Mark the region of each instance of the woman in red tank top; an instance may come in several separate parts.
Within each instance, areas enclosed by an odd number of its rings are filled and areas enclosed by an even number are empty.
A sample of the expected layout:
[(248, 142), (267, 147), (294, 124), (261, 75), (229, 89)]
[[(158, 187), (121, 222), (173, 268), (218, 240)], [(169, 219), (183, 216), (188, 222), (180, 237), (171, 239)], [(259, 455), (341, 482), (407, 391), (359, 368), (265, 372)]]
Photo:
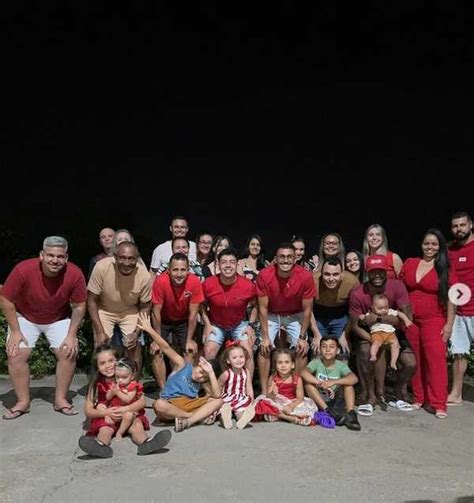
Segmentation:
[(362, 250), (365, 264), (365, 262), (368, 256), (375, 255), (385, 255), (388, 263), (389, 269), (386, 276), (390, 279), (399, 278), (403, 263), (399, 255), (393, 252), (388, 250), (388, 241), (386, 233), (383, 227), (378, 224), (372, 224), (367, 229), (364, 236)]

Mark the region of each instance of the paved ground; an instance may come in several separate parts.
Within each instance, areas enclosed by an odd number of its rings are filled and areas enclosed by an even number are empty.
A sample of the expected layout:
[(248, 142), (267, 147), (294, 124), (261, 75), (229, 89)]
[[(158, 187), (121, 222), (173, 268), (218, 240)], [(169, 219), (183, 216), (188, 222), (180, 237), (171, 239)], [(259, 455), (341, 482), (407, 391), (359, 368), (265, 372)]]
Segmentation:
[[(362, 432), (351, 432), (344, 427), (329, 431), (319, 427), (301, 427), (288, 424), (256, 424), (242, 431), (234, 430), (227, 431), (217, 426), (199, 426), (173, 436), (168, 448), (161, 453), (146, 457), (137, 457), (135, 446), (127, 439), (120, 444), (113, 444), (114, 458), (107, 460), (88, 459), (76, 446), (84, 416), (66, 417), (52, 411), (53, 379), (48, 378), (32, 382), (34, 398), (30, 413), (14, 421), (0, 421), (1, 457), (0, 502), (131, 501), (149, 502), (244, 501), (304, 502), (308, 501), (381, 502), (474, 502), (474, 403), (466, 401), (463, 406), (449, 409), (449, 420), (439, 420), (424, 411), (404, 413), (391, 409), (387, 412), (377, 410), (372, 418), (361, 418)], [(85, 376), (76, 376), (71, 396), (80, 410), (84, 404)], [(13, 395), (8, 380), (4, 377), (0, 382), (0, 396), (4, 406), (12, 405)], [(151, 409), (146, 409), (150, 419), (155, 419)]]

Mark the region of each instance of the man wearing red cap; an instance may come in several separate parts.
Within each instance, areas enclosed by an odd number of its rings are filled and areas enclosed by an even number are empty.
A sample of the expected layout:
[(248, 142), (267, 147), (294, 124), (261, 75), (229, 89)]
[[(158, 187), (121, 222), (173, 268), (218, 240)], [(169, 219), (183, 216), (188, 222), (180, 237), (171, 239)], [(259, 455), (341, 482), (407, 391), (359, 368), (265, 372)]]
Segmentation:
[(386, 367), (386, 358), (378, 358), (376, 362), (370, 362), (370, 327), (376, 323), (387, 323), (397, 327), (397, 335), (401, 348), (400, 356), (398, 360), (399, 368), (397, 375), (397, 381), (394, 388), (397, 400), (389, 404), (403, 411), (413, 410), (411, 406), (406, 401), (404, 395), (405, 386), (414, 374), (416, 365), (415, 356), (404, 333), (398, 317), (387, 315), (377, 316), (372, 313), (365, 317), (364, 323), (359, 323), (359, 315), (369, 313), (373, 295), (382, 293), (389, 299), (389, 308), (403, 312), (411, 321), (412, 315), (408, 293), (402, 281), (395, 279), (387, 279), (388, 264), (385, 255), (372, 255), (367, 258), (366, 269), (368, 276), (368, 281), (352, 290), (349, 301), (349, 310), (353, 331), (359, 338), (357, 361), (358, 370), (362, 388), (363, 404), (359, 406), (358, 411), (361, 415), (372, 415), (374, 406), (378, 401), (382, 408), (386, 407), (384, 395), (384, 383)]

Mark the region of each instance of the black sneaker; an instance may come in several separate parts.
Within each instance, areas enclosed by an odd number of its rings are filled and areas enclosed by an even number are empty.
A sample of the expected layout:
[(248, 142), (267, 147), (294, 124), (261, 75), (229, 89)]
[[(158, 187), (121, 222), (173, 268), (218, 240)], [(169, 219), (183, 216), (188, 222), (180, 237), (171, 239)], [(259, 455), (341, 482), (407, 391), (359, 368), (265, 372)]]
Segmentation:
[(153, 438), (149, 439), (138, 446), (137, 453), (139, 455), (145, 455), (150, 454), (156, 452), (160, 450), (168, 444), (172, 435), (170, 430), (164, 430), (157, 433)]
[(341, 426), (345, 424), (345, 414), (339, 411), (334, 407), (328, 406), (326, 410), (326, 412), (330, 414), (332, 416), (335, 421), (336, 426)]
[(111, 447), (104, 444), (98, 442), (95, 437), (89, 436), (82, 436), (79, 440), (79, 447), (85, 452), (91, 456), (102, 458), (109, 458), (113, 456), (113, 451)]
[(361, 426), (358, 420), (356, 412), (353, 409), (345, 414), (345, 419), (344, 423), (347, 428), (351, 430), (357, 431), (361, 431)]

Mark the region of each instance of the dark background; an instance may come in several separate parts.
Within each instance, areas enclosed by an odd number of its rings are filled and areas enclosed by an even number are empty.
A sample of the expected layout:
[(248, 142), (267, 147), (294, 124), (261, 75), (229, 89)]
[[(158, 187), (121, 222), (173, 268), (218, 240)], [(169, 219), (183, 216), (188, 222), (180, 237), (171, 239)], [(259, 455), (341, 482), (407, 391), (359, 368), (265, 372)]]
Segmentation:
[(437, 226), (449, 237), (450, 213), (462, 209), (472, 212), (473, 118), (472, 70), (474, 50), (471, 10), (463, 3), (413, 1), (408, 5), (388, 5), (378, 2), (340, 6), (324, 4), (305, 7), (287, 2), (270, 6), (238, 4), (213, 6), (136, 2), (127, 8), (60, 2), (35, 7), (23, 1), (3, 8), (2, 29), (6, 49), (2, 119), (0, 282), (17, 261), (37, 254), (46, 235), (59, 234), (70, 239), (70, 258), (85, 269), (90, 257), (98, 251), (98, 231), (105, 226), (130, 228), (147, 263), (155, 246), (169, 237), (169, 219), (176, 213), (189, 217), (192, 239), (201, 228), (230, 235), (240, 249), (251, 232), (261, 233), (269, 251), (296, 232), (308, 238), (310, 252), (316, 252), (321, 235), (331, 230), (341, 232), (347, 248), (360, 248), (365, 228), (376, 221), (387, 229), (390, 247), (404, 258), (418, 253), (421, 236), (428, 227)]

